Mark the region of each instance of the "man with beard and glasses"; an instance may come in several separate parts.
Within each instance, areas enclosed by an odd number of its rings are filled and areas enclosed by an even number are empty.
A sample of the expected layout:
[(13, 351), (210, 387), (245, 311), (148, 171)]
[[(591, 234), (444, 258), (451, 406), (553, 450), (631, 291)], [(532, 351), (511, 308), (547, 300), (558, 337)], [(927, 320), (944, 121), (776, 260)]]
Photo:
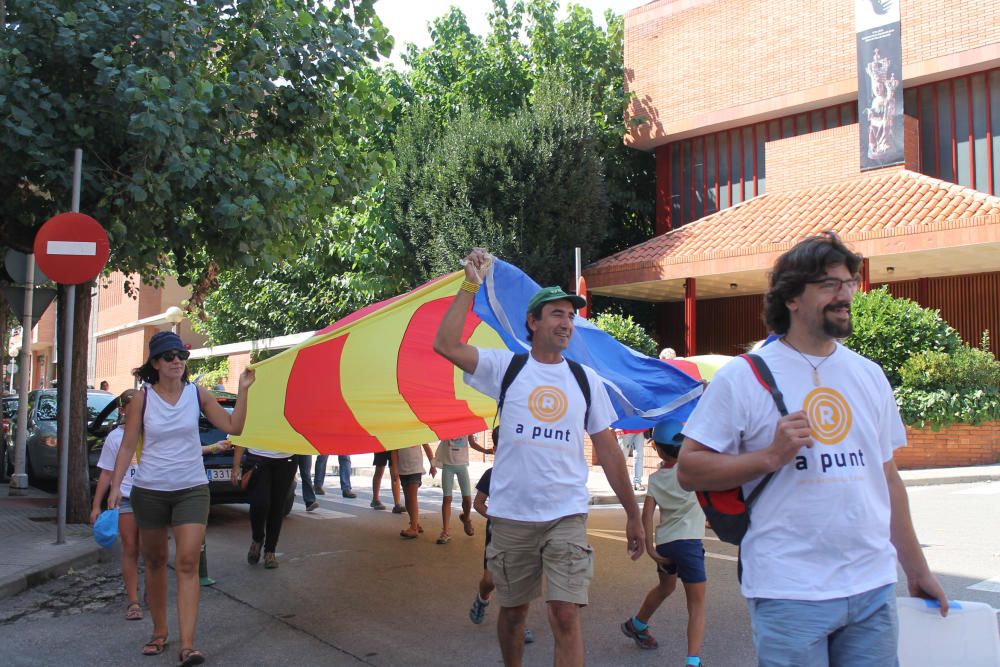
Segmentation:
[(905, 432), (891, 388), (880, 366), (840, 344), (852, 331), (850, 307), (862, 260), (830, 232), (803, 240), (778, 259), (772, 272), (764, 310), (768, 327), (781, 338), (757, 352), (771, 370), (790, 413), (783, 418), (747, 363), (732, 363), (719, 370), (683, 430), (685, 438), (679, 459), (678, 480), (686, 490), (723, 490), (740, 484), (746, 497), (766, 474), (775, 473), (752, 506), (751, 523), (741, 545), (742, 593), (747, 597), (759, 666), (896, 664), (898, 629), (895, 605), (896, 560), (898, 556), (912, 595), (939, 600), (942, 615), (947, 615), (948, 599), (923, 557), (910, 517), (907, 494), (892, 458), (894, 449), (905, 445)]

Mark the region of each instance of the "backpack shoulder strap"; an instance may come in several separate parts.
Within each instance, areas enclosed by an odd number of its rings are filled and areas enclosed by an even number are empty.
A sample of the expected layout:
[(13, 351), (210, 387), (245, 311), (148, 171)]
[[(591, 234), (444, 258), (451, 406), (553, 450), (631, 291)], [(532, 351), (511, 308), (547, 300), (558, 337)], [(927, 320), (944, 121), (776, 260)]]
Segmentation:
[(768, 366), (760, 356), (752, 353), (739, 355), (744, 358), (750, 366), (757, 380), (771, 395), (781, 416), (786, 416), (788, 411), (784, 402), (783, 395), (777, 386), (774, 378)]
[[(497, 418), (499, 418), (505, 401), (507, 391), (519, 373), (525, 367), (528, 357), (528, 353), (522, 353), (514, 355), (509, 364), (502, 379), (497, 405)], [(494, 419), (494, 427), (495, 425), (496, 419)]]
[[(741, 355), (750, 366), (753, 373), (758, 382), (770, 393), (780, 414), (785, 417), (788, 413), (782, 393), (778, 388), (772, 373), (766, 363), (759, 355), (749, 353)], [(745, 505), (749, 508), (764, 489), (773, 476), (774, 470), (766, 475), (745, 500)]]
[(568, 358), (566, 358), (569, 367), (585, 399), (585, 414), (584, 429), (586, 432), (586, 425), (589, 420), (589, 412), (591, 404), (591, 393), (589, 381), (585, 371), (581, 364)]

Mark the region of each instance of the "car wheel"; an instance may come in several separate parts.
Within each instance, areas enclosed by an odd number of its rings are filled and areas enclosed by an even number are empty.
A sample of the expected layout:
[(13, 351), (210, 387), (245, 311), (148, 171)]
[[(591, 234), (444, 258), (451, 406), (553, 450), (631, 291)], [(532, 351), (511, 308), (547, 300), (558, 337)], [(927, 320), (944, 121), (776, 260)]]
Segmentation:
[(295, 497), (295, 486), (294, 482), (289, 486), (289, 490), (285, 501), (284, 516), (286, 516), (290, 514), (293, 508)]

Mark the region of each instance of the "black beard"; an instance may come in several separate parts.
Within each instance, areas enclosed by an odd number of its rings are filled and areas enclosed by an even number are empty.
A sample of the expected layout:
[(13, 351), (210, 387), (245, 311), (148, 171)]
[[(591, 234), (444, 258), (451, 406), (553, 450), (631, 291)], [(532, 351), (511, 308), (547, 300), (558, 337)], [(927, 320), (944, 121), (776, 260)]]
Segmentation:
[[(853, 324), (849, 313), (849, 318), (846, 325), (840, 326), (831, 321), (824, 316), (823, 321), (823, 332), (834, 338), (841, 339), (849, 337), (853, 330)], [(826, 310), (841, 307), (841, 304), (831, 304)]]

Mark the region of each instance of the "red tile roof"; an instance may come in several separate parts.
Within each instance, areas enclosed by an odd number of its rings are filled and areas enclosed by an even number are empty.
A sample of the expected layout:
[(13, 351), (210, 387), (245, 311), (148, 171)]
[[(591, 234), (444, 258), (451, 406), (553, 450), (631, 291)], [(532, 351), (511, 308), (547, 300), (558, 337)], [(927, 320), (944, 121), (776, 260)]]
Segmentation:
[(895, 169), (866, 174), (859, 178), (800, 190), (761, 195), (602, 259), (587, 267), (585, 274), (588, 279), (659, 265), (674, 264), (783, 251), (805, 236), (831, 230), (836, 232), (847, 242), (906, 235), (916, 232), (946, 230), (988, 224), (1000, 224), (1000, 198), (904, 169)]

